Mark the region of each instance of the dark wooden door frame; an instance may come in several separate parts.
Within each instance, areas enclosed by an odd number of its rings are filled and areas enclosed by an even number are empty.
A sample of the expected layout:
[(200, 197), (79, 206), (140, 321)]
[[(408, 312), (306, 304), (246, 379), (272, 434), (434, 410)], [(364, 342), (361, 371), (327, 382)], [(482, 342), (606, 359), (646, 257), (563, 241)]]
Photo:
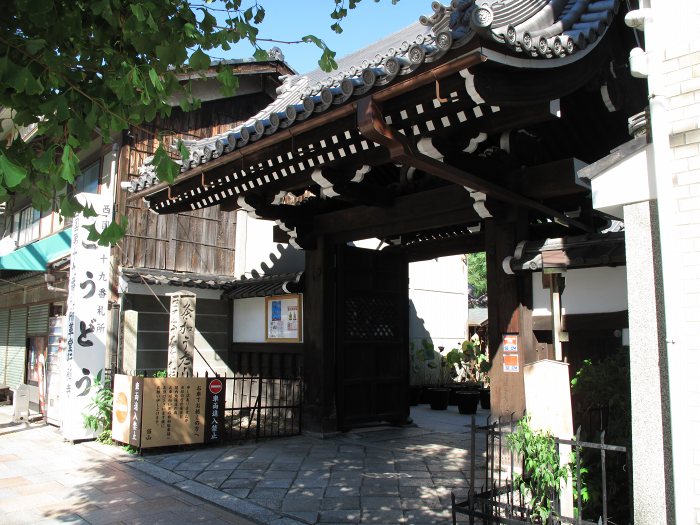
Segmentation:
[[(408, 263), (403, 255), (339, 245), (337, 250), (336, 311), (335, 349), (336, 353), (336, 405), (339, 429), (346, 430), (360, 424), (386, 421), (394, 423), (406, 422), (410, 413), (408, 398), (409, 369), (408, 362)], [(394, 275), (383, 283), (379, 282), (388, 271)], [(354, 267), (361, 258), (360, 268)]]

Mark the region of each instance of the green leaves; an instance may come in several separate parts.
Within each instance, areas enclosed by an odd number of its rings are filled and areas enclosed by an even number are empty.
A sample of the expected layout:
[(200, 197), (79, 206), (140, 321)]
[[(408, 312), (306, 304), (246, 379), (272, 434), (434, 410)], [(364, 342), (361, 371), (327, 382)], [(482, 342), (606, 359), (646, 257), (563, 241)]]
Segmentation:
[(231, 69), (226, 67), (222, 67), (217, 74), (217, 79), (220, 83), (222, 87), (222, 93), (226, 96), (233, 96), (238, 88), (239, 86), (239, 81), (237, 77), (232, 73)]
[(70, 145), (66, 144), (64, 147), (61, 159), (60, 175), (62, 179), (71, 184), (74, 182), (76, 177), (79, 173), (79, 160), (73, 151)]
[(6, 80), (9, 86), (13, 88), (16, 93), (25, 93), (28, 95), (34, 95), (42, 93), (44, 88), (40, 80), (33, 76), (28, 67), (23, 67), (14, 71)]
[(6, 187), (13, 188), (19, 185), (27, 176), (27, 170), (11, 161), (4, 152), (0, 151), (0, 176)]
[(322, 55), (318, 62), (320, 68), (326, 72), (330, 72), (338, 67), (335, 59), (336, 53), (328, 48), (324, 41), (313, 35), (307, 35), (302, 37), (302, 41), (315, 44), (318, 47), (323, 50)]
[(71, 217), (83, 210), (83, 206), (72, 196), (65, 195), (61, 197), (59, 208), (59, 212), (62, 216), (67, 217)]
[(172, 159), (170, 157), (165, 150), (162, 143), (160, 143), (154, 155), (153, 163), (156, 167), (156, 174), (159, 179), (164, 182), (173, 183), (180, 171), (180, 166)]
[[(0, 55), (0, 107), (11, 109), (13, 138), (0, 155), (0, 200), (5, 199), (9, 192), (30, 197), (35, 205), (46, 207), (80, 174), (78, 155), (94, 150), (96, 137), (105, 141), (129, 128), (153, 129), (143, 124), (171, 114), (176, 98), (186, 110), (199, 108), (199, 102), (186, 87), (193, 70), (200, 71), (211, 67), (211, 57), (241, 41), (249, 41), (256, 49), (255, 58), (268, 61), (268, 56), (258, 43), (258, 27), (265, 19), (264, 1), (216, 0), (192, 4), (175, 0), (92, 0), (86, 3), (63, 0), (6, 0), (3, 4), (3, 49)], [(179, 173), (179, 165), (160, 147), (156, 153), (156, 172), (161, 180), (172, 182)], [(320, 51), (319, 65), (325, 72), (337, 68), (335, 53), (317, 36), (307, 35), (301, 40), (317, 46)], [(238, 79), (228, 67), (222, 66), (216, 69), (223, 96), (232, 96), (238, 87)], [(359, 0), (327, 0), (333, 8), (332, 23), (339, 24), (357, 4)], [(60, 212), (69, 217), (81, 209), (79, 204), (64, 196)], [(29, 125), (34, 129), (32, 143), (24, 143), (13, 131)], [(289, 1), (287, 8), (292, 16), (296, 7)]]
[[(111, 222), (102, 232), (98, 231), (95, 224), (88, 225), (83, 227), (88, 231), (88, 240), (95, 242), (102, 246), (110, 246), (116, 244), (126, 233), (128, 226), (128, 219), (124, 216), (120, 216), (120, 222), (115, 221)], [(84, 210), (83, 214), (87, 217)]]
[(206, 69), (211, 65), (211, 61), (209, 56), (203, 52), (201, 48), (199, 48), (190, 56), (189, 63), (191, 68), (198, 71)]
[(166, 65), (171, 65), (180, 68), (187, 58), (187, 52), (186, 48), (181, 46), (181, 44), (170, 43), (166, 43), (161, 45), (157, 45), (155, 49), (155, 54), (159, 60), (163, 62)]
[(517, 475), (514, 482), (524, 496), (530, 499), (529, 503), (532, 509), (531, 521), (545, 523), (550, 516), (557, 516), (554, 507), (555, 500), (561, 492), (562, 487), (566, 484), (573, 470), (573, 463), (562, 464), (555, 439), (549, 432), (544, 432), (530, 428), (530, 416), (526, 416), (517, 423), (515, 431), (507, 436), (507, 443), (512, 452), (523, 457), (525, 470), (521, 475)]
[(29, 39), (25, 41), (25, 45), (27, 52), (31, 55), (35, 54), (44, 48), (46, 44), (46, 40), (42, 38), (35, 38), (33, 39)]
[(143, 6), (139, 4), (133, 4), (129, 6), (131, 11), (137, 19), (138, 21), (142, 22), (146, 20), (146, 15)]

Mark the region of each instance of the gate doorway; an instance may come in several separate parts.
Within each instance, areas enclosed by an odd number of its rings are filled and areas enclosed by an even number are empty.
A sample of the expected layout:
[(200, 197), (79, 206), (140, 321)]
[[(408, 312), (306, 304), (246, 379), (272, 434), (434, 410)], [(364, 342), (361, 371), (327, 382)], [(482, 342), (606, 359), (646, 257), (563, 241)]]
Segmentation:
[(365, 423), (383, 421), (398, 423), (406, 421), (409, 415), (408, 384), (408, 264), (406, 258), (401, 255), (340, 245), (337, 250), (336, 326), (336, 393), (339, 428), (345, 430)]

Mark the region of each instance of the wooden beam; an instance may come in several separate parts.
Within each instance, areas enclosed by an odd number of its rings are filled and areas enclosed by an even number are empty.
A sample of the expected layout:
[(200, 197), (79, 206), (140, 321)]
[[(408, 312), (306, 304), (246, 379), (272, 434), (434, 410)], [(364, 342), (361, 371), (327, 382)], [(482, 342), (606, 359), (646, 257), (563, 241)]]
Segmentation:
[(415, 232), (477, 222), (481, 219), (473, 208), (473, 201), (466, 190), (449, 185), (438, 189), (416, 193), (397, 198), (394, 205), (389, 208), (358, 206), (334, 212), (317, 215), (314, 219), (314, 231), (320, 235), (327, 235), (337, 241), (348, 241), (374, 237), (383, 238), (407, 232)]
[(579, 178), (577, 171), (586, 166), (584, 162), (574, 158), (569, 158), (534, 166), (527, 167), (513, 173), (519, 191), (524, 195), (531, 198), (542, 199), (556, 198), (564, 196), (589, 193), (591, 189), (590, 184), (587, 180)]
[(418, 242), (407, 245), (394, 245), (386, 247), (381, 251), (398, 252), (403, 252), (406, 256), (409, 262), (414, 262), (428, 260), (440, 257), (463, 254), (481, 252), (485, 249), (484, 233), (473, 233), (475, 234), (462, 235), (429, 241)]
[(346, 170), (333, 167), (322, 168), (322, 176), (325, 181), (332, 184), (332, 190), (337, 194), (334, 198), (354, 204), (361, 204), (365, 205), (387, 207), (392, 205), (394, 200), (392, 193), (382, 186), (361, 181), (355, 182), (352, 180), (356, 175), (358, 169)]
[(591, 227), (567, 216), (561, 212), (469, 173), (415, 151), (407, 138), (396, 132), (386, 124), (379, 108), (371, 97), (366, 97), (358, 102), (358, 126), (363, 135), (369, 139), (384, 146), (388, 149), (392, 159), (453, 183), (471, 188), (472, 190), (482, 192), (495, 199), (518, 206), (538, 211), (561, 222), (578, 228), (587, 232), (593, 231)]

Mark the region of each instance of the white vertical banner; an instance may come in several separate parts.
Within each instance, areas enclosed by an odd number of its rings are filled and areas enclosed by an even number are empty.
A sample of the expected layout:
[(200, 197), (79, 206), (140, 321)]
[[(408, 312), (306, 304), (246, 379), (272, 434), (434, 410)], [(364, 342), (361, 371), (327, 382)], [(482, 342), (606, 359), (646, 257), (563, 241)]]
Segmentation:
[(112, 201), (105, 195), (81, 194), (76, 197), (81, 203), (92, 205), (97, 217), (86, 217), (82, 214), (76, 215), (73, 220), (69, 287), (66, 321), (66, 348), (64, 354), (63, 378), (64, 392), (62, 403), (62, 433), (65, 439), (72, 441), (97, 437), (94, 433), (83, 426), (83, 416), (95, 395), (94, 382), (99, 373), (104, 378), (107, 332), (110, 264), (110, 249), (88, 239), (89, 232), (85, 227), (93, 224), (100, 233), (112, 220)]

